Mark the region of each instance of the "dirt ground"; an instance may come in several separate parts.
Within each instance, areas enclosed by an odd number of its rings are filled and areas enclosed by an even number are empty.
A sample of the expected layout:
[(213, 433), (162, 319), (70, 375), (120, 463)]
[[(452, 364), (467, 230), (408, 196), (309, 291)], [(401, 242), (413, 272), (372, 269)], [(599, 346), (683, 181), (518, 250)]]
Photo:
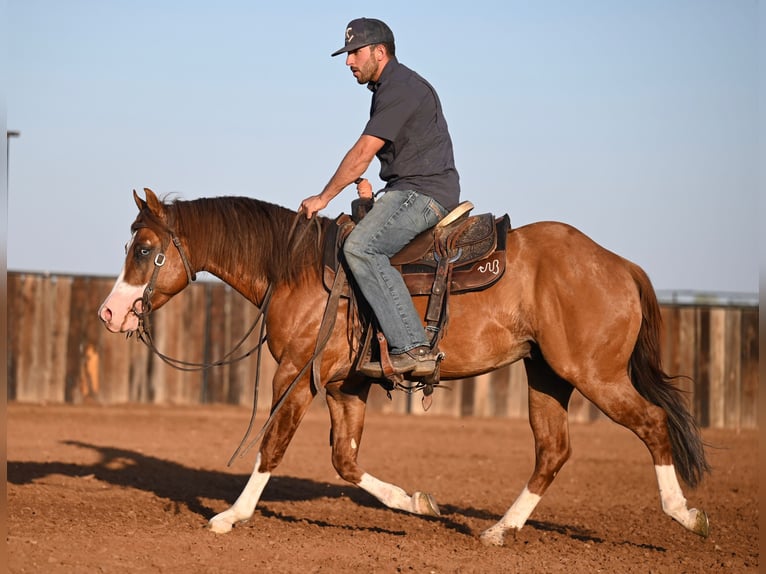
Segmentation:
[(458, 419), (429, 416), (369, 415), (359, 459), (369, 473), (407, 489), (432, 492), (441, 508), (441, 518), (424, 518), (386, 509), (368, 494), (342, 481), (332, 468), (328, 443), (329, 419), (321, 403), (316, 403), (302, 424), (284, 460), (269, 483), (252, 519), (223, 536), (204, 529), (208, 518), (230, 506), (244, 486), (254, 460), (254, 452), (227, 469), (226, 464), (247, 426), (247, 408), (49, 406), (7, 405), (8, 553), (10, 572), (92, 573), (137, 572), (388, 572), (663, 573), (758, 572), (758, 437), (756, 431), (705, 431), (714, 470), (699, 489), (685, 492), (691, 506), (703, 507), (709, 514), (712, 532), (707, 540), (689, 533), (661, 512), (651, 459), (642, 444), (631, 433), (609, 422), (571, 425), (574, 454), (521, 532), (507, 538), (505, 547), (484, 548), (477, 536), (502, 516), (526, 482), (533, 465), (533, 443), (527, 421)]

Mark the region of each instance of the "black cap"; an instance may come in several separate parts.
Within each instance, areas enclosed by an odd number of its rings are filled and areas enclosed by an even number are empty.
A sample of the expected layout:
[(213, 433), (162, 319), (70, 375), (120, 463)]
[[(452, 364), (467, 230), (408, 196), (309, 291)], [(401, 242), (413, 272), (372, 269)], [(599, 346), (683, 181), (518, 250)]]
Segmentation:
[(383, 22), (376, 19), (365, 18), (361, 18), (350, 21), (345, 32), (345, 46), (331, 54), (331, 56), (336, 56), (342, 53), (349, 52), (368, 45), (384, 43), (394, 43), (394, 36), (390, 28)]

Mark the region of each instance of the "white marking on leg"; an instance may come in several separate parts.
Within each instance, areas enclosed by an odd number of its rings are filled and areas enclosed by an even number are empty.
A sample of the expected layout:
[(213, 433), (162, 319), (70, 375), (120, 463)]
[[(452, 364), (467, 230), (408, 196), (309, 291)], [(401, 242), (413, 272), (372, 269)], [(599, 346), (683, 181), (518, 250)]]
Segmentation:
[(417, 512), (413, 505), (413, 499), (404, 490), (397, 486), (382, 481), (364, 472), (358, 486), (372, 495), (385, 505), (390, 508), (411, 512)]
[(697, 518), (697, 513), (696, 509), (689, 510), (687, 507), (687, 502), (683, 494), (674, 469), (674, 465), (656, 465), (655, 467), (663, 511), (687, 528), (693, 530), (695, 526)]
[(356, 441), (352, 436), (351, 441), (351, 448), (354, 450), (358, 449), (357, 448), (357, 443)]
[(502, 546), (505, 533), (511, 529), (521, 529), (541, 499), (539, 495), (531, 493), (526, 486), (499, 522), (494, 525), (485, 531), (481, 536), (482, 541), (487, 544)]
[(244, 489), (234, 504), (227, 510), (213, 517), (209, 522), (209, 527), (213, 532), (220, 533), (226, 533), (230, 531), (235, 523), (245, 521), (252, 517), (257, 503), (271, 475), (270, 472), (261, 473), (258, 470), (261, 460), (260, 452), (256, 459), (253, 472), (250, 477)]

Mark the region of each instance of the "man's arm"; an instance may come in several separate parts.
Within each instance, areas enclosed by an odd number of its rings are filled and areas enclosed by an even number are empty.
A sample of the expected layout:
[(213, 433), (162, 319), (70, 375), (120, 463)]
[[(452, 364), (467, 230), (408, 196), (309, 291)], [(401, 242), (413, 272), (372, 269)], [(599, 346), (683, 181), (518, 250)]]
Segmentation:
[(320, 194), (308, 197), (301, 203), (300, 210), (309, 219), (316, 213), (326, 207), (332, 199), (336, 196), (347, 186), (362, 176), (369, 166), (376, 154), (385, 144), (385, 140), (369, 135), (363, 134), (346, 154), (332, 177)]

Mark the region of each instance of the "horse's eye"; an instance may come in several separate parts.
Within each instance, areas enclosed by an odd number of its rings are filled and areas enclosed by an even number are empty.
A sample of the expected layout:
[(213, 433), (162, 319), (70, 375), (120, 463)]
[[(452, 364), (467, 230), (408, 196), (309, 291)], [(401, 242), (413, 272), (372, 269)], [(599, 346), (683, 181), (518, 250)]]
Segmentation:
[(151, 247), (144, 245), (137, 245), (134, 251), (136, 258), (146, 258), (151, 252)]

